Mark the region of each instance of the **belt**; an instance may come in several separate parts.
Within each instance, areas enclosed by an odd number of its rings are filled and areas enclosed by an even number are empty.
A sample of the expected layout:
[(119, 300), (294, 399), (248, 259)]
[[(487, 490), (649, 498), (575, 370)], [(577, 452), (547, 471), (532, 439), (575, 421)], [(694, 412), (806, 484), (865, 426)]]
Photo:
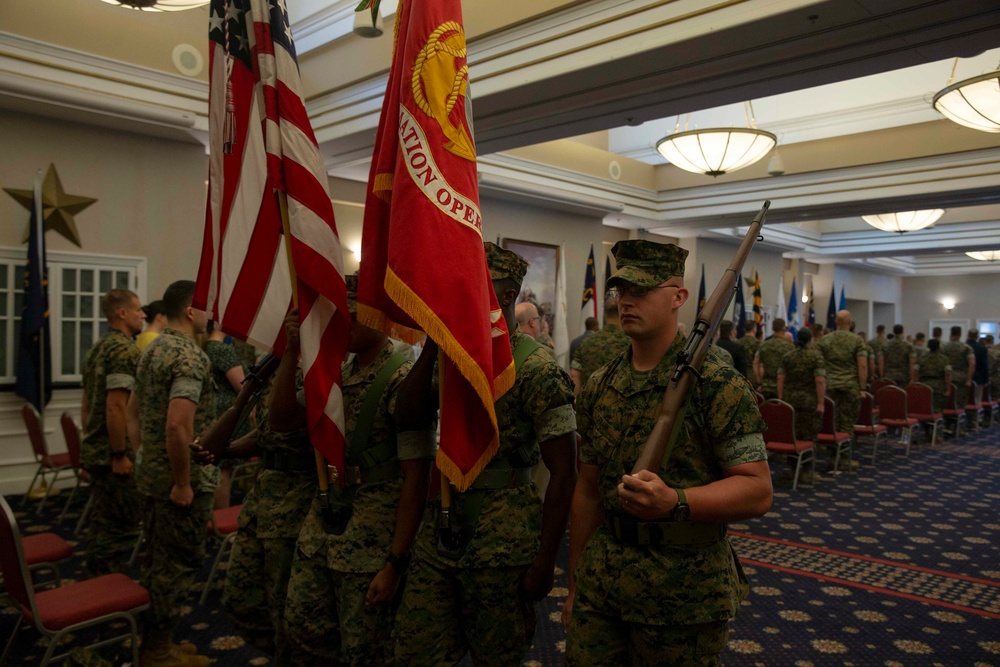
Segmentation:
[(491, 490), (507, 488), (513, 488), (531, 483), (531, 468), (515, 468), (511, 467), (497, 468), (486, 467), (477, 477), (467, 491), (480, 490)]
[[(401, 470), (398, 460), (395, 459), (366, 469), (361, 466), (345, 466), (343, 472), (345, 486), (349, 487), (364, 484), (380, 483), (399, 478)], [(341, 475), (334, 466), (327, 466), (331, 482), (336, 482)]]
[(315, 470), (315, 455), (311, 452), (284, 452), (264, 451), (262, 459), (264, 469), (287, 472), (307, 472)]
[(723, 539), (726, 533), (726, 524), (697, 522), (657, 521), (641, 521), (630, 516), (619, 513), (610, 513), (606, 521), (606, 525), (614, 537), (622, 543), (639, 546), (676, 545), (703, 546), (716, 543)]

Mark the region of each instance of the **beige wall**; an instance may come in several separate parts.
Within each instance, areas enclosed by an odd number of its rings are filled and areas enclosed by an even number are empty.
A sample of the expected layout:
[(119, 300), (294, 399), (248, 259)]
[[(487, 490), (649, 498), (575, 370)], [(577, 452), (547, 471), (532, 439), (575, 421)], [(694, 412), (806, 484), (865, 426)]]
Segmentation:
[[(972, 327), (981, 319), (1000, 321), (1000, 308), (996, 296), (1000, 291), (1000, 274), (976, 274), (944, 277), (909, 277), (901, 279), (904, 308), (902, 322), (907, 333), (928, 332), (928, 324), (931, 319), (967, 319)], [(946, 298), (955, 299), (956, 305), (951, 312), (946, 311), (941, 302)]]
[[(45, 170), (54, 162), (66, 193), (96, 198), (97, 202), (75, 217), (82, 244), (82, 250), (54, 232), (47, 233), (48, 250), (148, 257), (148, 298), (158, 297), (169, 283), (179, 278), (195, 278), (204, 224), (207, 162), (203, 146), (117, 132), (107, 129), (0, 111), (0, 124), (4, 129), (4, 150), (0, 152), (0, 186), (30, 190), (37, 169)], [(0, 198), (0, 245), (17, 247), (27, 222), (27, 211), (7, 195)]]

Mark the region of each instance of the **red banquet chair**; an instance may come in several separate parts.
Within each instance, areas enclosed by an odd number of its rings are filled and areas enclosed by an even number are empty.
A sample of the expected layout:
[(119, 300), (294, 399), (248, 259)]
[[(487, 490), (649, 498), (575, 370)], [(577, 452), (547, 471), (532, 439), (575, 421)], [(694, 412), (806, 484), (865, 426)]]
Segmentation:
[(870, 438), (873, 446), (872, 459), (872, 465), (875, 466), (879, 438), (886, 434), (888, 430), (886, 426), (876, 421), (875, 414), (874, 397), (868, 392), (862, 391), (860, 397), (858, 423), (854, 425), (854, 432), (856, 441), (859, 446), (861, 438)]
[(981, 427), (984, 417), (984, 409), (982, 404), (976, 402), (977, 383), (973, 382), (959, 389), (963, 391), (958, 400), (964, 400), (967, 425), (969, 430), (974, 430)]
[(954, 437), (959, 438), (962, 434), (962, 428), (967, 425), (965, 409), (958, 409), (958, 398), (959, 389), (957, 384), (953, 382), (951, 385), (951, 392), (945, 395), (942, 412), (945, 428), (954, 423)]
[(5, 583), (8, 593), (20, 605), (20, 614), (0, 660), (0, 664), (5, 664), (22, 626), (33, 625), (49, 641), (41, 663), (42, 667), (69, 654), (53, 655), (56, 648), (72, 635), (77, 638), (81, 630), (99, 625), (125, 621), (130, 629), (127, 633), (97, 641), (89, 646), (95, 648), (131, 639), (133, 665), (139, 665), (137, 615), (149, 607), (149, 593), (124, 574), (111, 574), (62, 586), (36, 593), (31, 584), (25, 551), (14, 515), (5, 499), (0, 498), (0, 566), (5, 574)]
[[(60, 418), (60, 424), (67, 447), (67, 453), (77, 479), (75, 486), (70, 494), (58, 519), (57, 524), (61, 523), (83, 481), (88, 477), (81, 463), (81, 441), (79, 428), (70, 413), (64, 412)], [(89, 511), (91, 504), (91, 496), (88, 500), (78, 523), (77, 531)]]
[(896, 384), (893, 380), (885, 378), (881, 378), (876, 380), (872, 384), (872, 390), (873, 394), (877, 394), (878, 390), (886, 386), (896, 386)]
[[(817, 436), (818, 443), (836, 446), (835, 459), (833, 468), (834, 472), (838, 471), (840, 458), (842, 453), (852, 453), (852, 437), (849, 433), (835, 431), (835, 402), (828, 396), (824, 396), (824, 410), (821, 428)], [(850, 471), (850, 465), (847, 470)]]
[(39, 466), (21, 502), (21, 507), (24, 507), (39, 476), (45, 484), (45, 475), (49, 472), (55, 473), (50, 484), (48, 483), (45, 495), (37, 506), (37, 511), (41, 511), (61, 473), (67, 471), (74, 471), (69, 452), (50, 456), (39, 414), (32, 404), (26, 403), (22, 407), (22, 415), (33, 451), (34, 456)]
[(907, 394), (904, 390), (896, 386), (884, 386), (875, 395), (875, 400), (880, 412), (880, 423), (891, 429), (900, 429), (900, 441), (905, 445), (907, 457), (909, 455), (911, 443), (913, 436), (913, 430), (919, 422), (908, 415)]
[(992, 426), (1000, 421), (1000, 401), (991, 399), (991, 394), (990, 383), (986, 383), (983, 387), (981, 406), (984, 412), (984, 418), (987, 422), (987, 426)]
[(943, 434), (944, 424), (944, 418), (942, 413), (933, 411), (933, 390), (930, 386), (920, 383), (913, 383), (905, 388), (907, 396), (909, 416), (917, 420), (920, 424), (933, 427), (931, 438), (931, 447), (937, 442), (939, 426)]
[(760, 405), (761, 414), (767, 426), (764, 436), (768, 452), (796, 458), (796, 463), (792, 489), (796, 490), (800, 472), (804, 463), (814, 461), (815, 453), (812, 441), (796, 439), (794, 421), (795, 417), (794, 408), (786, 402), (776, 399), (770, 399)]
[(211, 586), (223, 557), (231, 551), (238, 529), (238, 517), (244, 505), (240, 504), (226, 508), (214, 510), (207, 526), (209, 535), (220, 540), (221, 542), (198, 604), (205, 605)]

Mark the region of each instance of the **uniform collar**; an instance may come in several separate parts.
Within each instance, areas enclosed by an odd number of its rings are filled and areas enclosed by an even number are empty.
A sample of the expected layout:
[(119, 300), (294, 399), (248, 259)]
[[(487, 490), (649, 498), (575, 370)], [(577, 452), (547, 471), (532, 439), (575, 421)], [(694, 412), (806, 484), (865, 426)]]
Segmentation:
[(673, 342), (657, 365), (639, 379), (634, 376), (632, 364), (632, 349), (631, 344), (627, 349), (621, 362), (617, 367), (611, 381), (612, 386), (626, 397), (657, 387), (666, 387), (673, 375), (678, 355), (683, 351), (687, 343), (686, 336), (678, 332)]
[(367, 381), (369, 377), (387, 361), (394, 349), (391, 339), (384, 346), (372, 362), (363, 368), (358, 367), (358, 358), (356, 355), (351, 362), (348, 372), (348, 376), (344, 378), (344, 385), (354, 384)]

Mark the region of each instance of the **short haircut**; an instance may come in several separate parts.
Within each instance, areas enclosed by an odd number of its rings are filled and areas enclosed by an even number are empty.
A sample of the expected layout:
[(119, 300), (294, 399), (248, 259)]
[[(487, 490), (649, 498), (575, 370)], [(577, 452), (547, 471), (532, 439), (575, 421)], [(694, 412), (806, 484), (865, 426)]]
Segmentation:
[(878, 324), (876, 328), (876, 334), (880, 334), (885, 332), (885, 325), (881, 324)]
[(146, 315), (146, 323), (153, 323), (158, 315), (165, 315), (164, 308), (164, 302), (161, 300), (156, 300), (143, 307), (143, 309)]
[(914, 339), (917, 340), (923, 340), (927, 337), (926, 336), (923, 332), (919, 332), (915, 335)]
[(893, 328), (893, 333), (898, 336), (898, 335), (903, 334), (904, 328), (902, 324), (895, 324)]
[(617, 317), (618, 315), (618, 303), (616, 299), (612, 298), (605, 300), (604, 309), (605, 316), (610, 315)]
[(114, 317), (119, 309), (131, 306), (133, 299), (137, 299), (137, 295), (129, 290), (123, 289), (112, 289), (103, 296), (101, 300), (101, 309), (106, 319), (110, 320)]
[(195, 282), (188, 280), (179, 280), (168, 286), (163, 296), (164, 308), (164, 312), (169, 320), (179, 320), (184, 313), (185, 309), (191, 305), (195, 288)]
[(585, 321), (585, 326), (586, 330), (591, 331), (597, 331), (599, 328), (599, 322), (597, 318), (593, 317), (587, 317)]
[(952, 326), (950, 330), (950, 335), (953, 336), (960, 336), (962, 331), (961, 326)]
[(780, 318), (775, 318), (772, 323), (772, 329), (775, 333), (780, 332), (785, 330), (786, 323), (784, 319)]
[(986, 342), (993, 344), (995, 340), (993, 335), (988, 333), (985, 337)]
[(940, 342), (937, 338), (932, 338), (927, 345), (929, 351), (932, 352), (938, 351), (940, 347)]
[(932, 330), (932, 336), (935, 338), (940, 338), (942, 335), (942, 328), (940, 327), (934, 327)]
[(757, 324), (755, 320), (750, 319), (745, 321), (744, 326), (744, 330), (750, 332), (748, 331), (753, 331), (757, 329)]
[(970, 328), (968, 332), (967, 333), (967, 337), (970, 338), (978, 338), (978, 334), (979, 334), (978, 330), (974, 328)]
[(813, 333), (809, 327), (803, 327), (798, 330), (797, 335), (797, 341), (799, 345), (803, 347), (811, 341), (813, 337)]
[(820, 335), (824, 333), (825, 329), (824, 325), (820, 323), (814, 323), (808, 326), (814, 335), (818, 337)]
[(722, 320), (719, 325), (719, 331), (720, 337), (725, 338), (729, 338), (734, 328), (734, 323), (729, 320)]

